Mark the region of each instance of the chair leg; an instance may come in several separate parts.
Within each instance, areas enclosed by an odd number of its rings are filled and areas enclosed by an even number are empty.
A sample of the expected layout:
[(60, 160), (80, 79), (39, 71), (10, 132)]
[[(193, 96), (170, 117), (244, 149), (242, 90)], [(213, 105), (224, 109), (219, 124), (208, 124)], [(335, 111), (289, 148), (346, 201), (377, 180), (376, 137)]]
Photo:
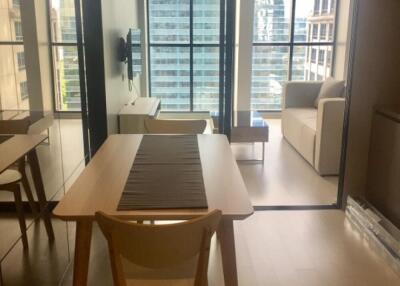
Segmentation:
[(15, 204), (17, 213), (22, 236), (21, 237), (24, 249), (28, 249), (28, 241), (26, 231), (26, 227), (25, 218), (23, 210), (23, 205), (22, 201), (20, 188), (19, 185), (16, 185), (13, 194), (14, 192)]
[(32, 212), (36, 217), (38, 214), (38, 212), (33, 195), (28, 181), (26, 172), (25, 167), (25, 165), (24, 165), (20, 167), (19, 170), (22, 176), (21, 181), (28, 200), (28, 202), (32, 211)]

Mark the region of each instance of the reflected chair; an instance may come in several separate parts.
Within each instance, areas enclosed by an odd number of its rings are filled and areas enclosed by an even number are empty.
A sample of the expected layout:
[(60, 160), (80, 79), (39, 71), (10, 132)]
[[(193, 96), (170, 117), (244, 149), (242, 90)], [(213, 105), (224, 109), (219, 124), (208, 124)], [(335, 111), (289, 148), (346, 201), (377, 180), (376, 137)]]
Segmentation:
[(96, 219), (108, 243), (110, 257), (114, 283), (115, 286), (143, 285), (186, 285), (205, 286), (209, 284), (207, 278), (211, 238), (217, 229), (221, 216), (221, 211), (215, 210), (207, 215), (181, 223), (162, 225), (146, 225), (123, 221), (100, 212), (96, 212)]
[[(28, 248), (28, 242), (26, 234), (26, 225), (20, 186), (21, 182), (25, 192), (30, 206), (34, 215), (37, 215), (38, 213), (29, 183), (27, 178), (25, 162), (25, 156), (17, 162), (17, 170), (10, 168), (0, 173), (0, 191), (5, 191), (12, 192), (14, 196), (15, 204), (22, 236), (22, 240), (24, 248)], [(18, 120), (0, 120), (0, 134), (27, 134), (30, 125), (30, 122), (28, 118)]]
[(206, 120), (166, 120), (150, 119), (146, 119), (144, 124), (147, 132), (151, 134), (202, 134), (205, 129), (207, 124)]

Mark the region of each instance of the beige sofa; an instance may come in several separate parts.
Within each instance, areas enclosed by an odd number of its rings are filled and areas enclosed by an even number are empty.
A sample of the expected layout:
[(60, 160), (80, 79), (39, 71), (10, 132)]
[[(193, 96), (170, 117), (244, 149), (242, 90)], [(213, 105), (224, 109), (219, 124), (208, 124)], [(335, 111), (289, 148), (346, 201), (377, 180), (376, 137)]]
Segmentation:
[(319, 100), (318, 108), (314, 108), (314, 103), (319, 94), (323, 82), (288, 82), (285, 86), (283, 93), (282, 124), (282, 132), (285, 139), (311, 164), (320, 175), (337, 175), (339, 171), (342, 141), (342, 135), (345, 104), (345, 99), (340, 97), (332, 98), (324, 98)]

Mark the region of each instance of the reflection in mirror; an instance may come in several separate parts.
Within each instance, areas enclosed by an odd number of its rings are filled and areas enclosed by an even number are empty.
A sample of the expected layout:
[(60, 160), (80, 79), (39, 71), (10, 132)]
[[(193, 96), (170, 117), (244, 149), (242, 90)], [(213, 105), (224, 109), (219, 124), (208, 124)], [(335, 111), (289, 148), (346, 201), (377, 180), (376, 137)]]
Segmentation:
[[(0, 80), (0, 234), (0, 257), (3, 282), (8, 285), (30, 285), (56, 285), (69, 262), (68, 231), (66, 223), (50, 217), (51, 209), (84, 166), (82, 120), (79, 112), (65, 114), (58, 111), (80, 111), (79, 77), (76, 48), (70, 44), (75, 41), (74, 20), (74, 0), (49, 1), (52, 7), (47, 7), (46, 1), (31, 1), (5, 0), (0, 3)], [(32, 277), (32, 273), (43, 273), (43, 267), (52, 268), (47, 284)], [(12, 130), (11, 126), (23, 119), (28, 121), (27, 129), (23, 132)], [(36, 37), (23, 37), (27, 34), (40, 33), (42, 41), (47, 41), (47, 45), (38, 45)], [(68, 42), (70, 46), (49, 48), (54, 41)], [(30, 266), (32, 271), (24, 271), (16, 269), (16, 265)], [(52, 39), (46, 39), (48, 28), (46, 23), (51, 23)], [(50, 9), (51, 21), (47, 20), (47, 9)], [(20, 193), (22, 203), (18, 204)], [(32, 192), (32, 201), (28, 199)], [(35, 14), (36, 10), (44, 13)], [(25, 165), (22, 169), (20, 161)], [(9, 128), (4, 130), (3, 125)]]

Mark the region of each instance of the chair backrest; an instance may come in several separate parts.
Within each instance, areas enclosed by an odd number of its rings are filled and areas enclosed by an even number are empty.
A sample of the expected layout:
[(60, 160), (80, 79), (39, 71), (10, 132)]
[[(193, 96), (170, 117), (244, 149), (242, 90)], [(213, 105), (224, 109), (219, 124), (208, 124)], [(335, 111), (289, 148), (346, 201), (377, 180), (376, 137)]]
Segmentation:
[(27, 117), (23, 119), (13, 120), (0, 120), (0, 134), (27, 134), (30, 124), (30, 122), (29, 117)]
[(207, 285), (207, 272), (209, 257), (209, 253), (211, 238), (213, 234), (217, 229), (221, 216), (221, 211), (215, 210), (207, 215), (194, 219), (180, 223), (165, 225), (147, 225), (123, 221), (100, 212), (96, 212), (96, 219), (100, 227), (108, 242), (109, 249), (114, 281), (115, 285), (126, 285), (125, 279), (123, 274), (121, 256), (133, 263), (139, 266), (155, 269), (168, 268), (177, 266), (194, 258), (198, 255), (198, 260), (195, 281), (195, 285)]
[(153, 134), (202, 134), (205, 129), (207, 124), (206, 120), (166, 120), (150, 119), (146, 119), (145, 122), (145, 127), (147, 132)]

